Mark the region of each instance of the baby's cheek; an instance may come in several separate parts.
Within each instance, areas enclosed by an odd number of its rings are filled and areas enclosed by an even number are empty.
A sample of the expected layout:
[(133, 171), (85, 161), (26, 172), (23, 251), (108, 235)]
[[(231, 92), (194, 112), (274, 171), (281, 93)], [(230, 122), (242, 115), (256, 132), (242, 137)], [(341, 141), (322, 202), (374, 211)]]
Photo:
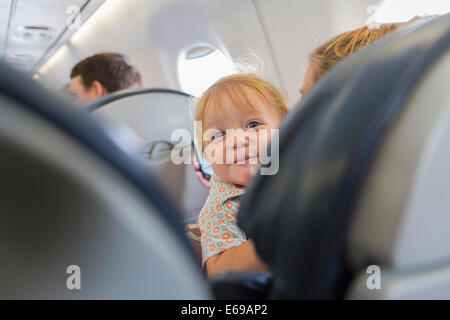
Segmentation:
[(270, 130), (264, 130), (264, 131), (259, 133), (258, 138), (258, 154), (260, 154), (267, 149), (268, 145), (269, 145), (271, 136), (270, 135)]
[(204, 150), (204, 156), (206, 159), (211, 165), (216, 164), (225, 164), (225, 159), (224, 161), (225, 156), (223, 148), (220, 144), (211, 143), (207, 145), (206, 146)]

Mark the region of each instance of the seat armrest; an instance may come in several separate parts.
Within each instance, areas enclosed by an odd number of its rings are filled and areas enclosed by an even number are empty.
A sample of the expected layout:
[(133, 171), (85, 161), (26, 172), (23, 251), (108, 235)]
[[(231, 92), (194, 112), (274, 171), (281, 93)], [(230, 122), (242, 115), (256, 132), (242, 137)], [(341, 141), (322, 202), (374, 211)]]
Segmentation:
[(240, 300), (267, 299), (272, 286), (272, 281), (273, 277), (271, 273), (244, 271), (235, 271), (231, 272), (226, 272), (218, 274), (208, 278), (208, 282), (215, 298), (219, 300)]

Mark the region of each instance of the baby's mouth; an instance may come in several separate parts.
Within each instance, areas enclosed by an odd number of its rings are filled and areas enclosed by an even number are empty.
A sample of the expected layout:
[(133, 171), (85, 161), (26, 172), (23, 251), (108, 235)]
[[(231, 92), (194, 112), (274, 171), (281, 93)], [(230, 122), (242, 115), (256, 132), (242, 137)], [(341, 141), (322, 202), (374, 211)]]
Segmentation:
[(257, 155), (253, 155), (245, 154), (245, 156), (239, 158), (234, 161), (234, 164), (257, 164), (258, 157)]

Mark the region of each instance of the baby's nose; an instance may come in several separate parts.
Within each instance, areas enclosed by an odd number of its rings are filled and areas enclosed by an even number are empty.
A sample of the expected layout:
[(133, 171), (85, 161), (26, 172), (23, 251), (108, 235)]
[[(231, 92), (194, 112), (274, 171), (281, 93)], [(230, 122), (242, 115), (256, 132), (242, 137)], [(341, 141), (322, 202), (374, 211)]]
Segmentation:
[(236, 149), (248, 146), (249, 144), (249, 137), (245, 133), (243, 130), (237, 130), (233, 136), (232, 147), (232, 148)]

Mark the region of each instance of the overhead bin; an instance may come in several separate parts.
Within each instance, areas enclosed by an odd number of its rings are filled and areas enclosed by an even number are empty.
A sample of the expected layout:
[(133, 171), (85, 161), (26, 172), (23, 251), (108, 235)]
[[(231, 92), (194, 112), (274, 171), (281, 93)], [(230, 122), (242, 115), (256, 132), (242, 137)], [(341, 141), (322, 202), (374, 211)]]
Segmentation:
[(2, 170), (0, 212), (0, 298), (5, 299), (203, 299), (209, 297), (193, 253), (184, 235), (177, 210), (157, 183), (157, 178), (149, 179), (149, 172), (114, 143), (96, 121), (76, 107), (48, 95), (31, 80), (25, 78), (1, 63), (0, 88), (0, 164)]
[(167, 89), (144, 89), (142, 90), (126, 90), (106, 96), (86, 106), (86, 110), (101, 118), (123, 124), (132, 129), (143, 142), (137, 155), (140, 159), (145, 161), (159, 177), (171, 194), (172, 198), (180, 209), (184, 223), (189, 223), (195, 221), (206, 199), (208, 191), (197, 179), (190, 163), (190, 157), (185, 158), (182, 164), (171, 161), (171, 151), (186, 155), (195, 153), (191, 149), (191, 141), (179, 141), (177, 135), (173, 136), (176, 130), (183, 129), (193, 138), (193, 118), (190, 111), (193, 103), (193, 97), (183, 92)]

